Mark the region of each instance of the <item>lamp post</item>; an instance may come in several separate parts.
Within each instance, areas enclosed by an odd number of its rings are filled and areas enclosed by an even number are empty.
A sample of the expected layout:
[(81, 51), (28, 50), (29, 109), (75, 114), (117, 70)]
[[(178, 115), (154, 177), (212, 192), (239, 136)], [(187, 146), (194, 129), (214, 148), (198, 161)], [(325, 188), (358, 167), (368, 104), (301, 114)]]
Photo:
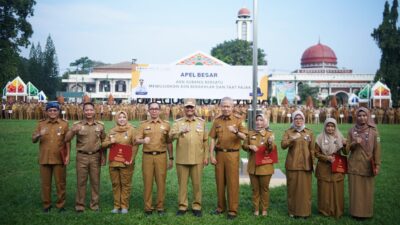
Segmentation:
[(255, 121), (257, 110), (257, 88), (258, 86), (257, 81), (258, 73), (257, 75), (258, 70), (257, 65), (258, 67), (258, 58), (257, 37), (257, 12), (258, 8), (257, 4), (258, 2), (257, 0), (253, 0), (253, 87), (252, 102), (252, 106), (251, 117), (249, 117), (248, 125), (249, 129), (254, 129), (255, 127)]

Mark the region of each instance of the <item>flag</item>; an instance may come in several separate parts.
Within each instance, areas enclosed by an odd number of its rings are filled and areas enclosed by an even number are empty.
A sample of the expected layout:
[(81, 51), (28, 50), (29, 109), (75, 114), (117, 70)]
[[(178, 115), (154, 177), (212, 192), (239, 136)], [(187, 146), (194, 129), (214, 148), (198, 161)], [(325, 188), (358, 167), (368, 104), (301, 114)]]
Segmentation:
[(371, 98), (371, 86), (368, 84), (359, 92), (358, 97), (361, 99), (366, 99)]

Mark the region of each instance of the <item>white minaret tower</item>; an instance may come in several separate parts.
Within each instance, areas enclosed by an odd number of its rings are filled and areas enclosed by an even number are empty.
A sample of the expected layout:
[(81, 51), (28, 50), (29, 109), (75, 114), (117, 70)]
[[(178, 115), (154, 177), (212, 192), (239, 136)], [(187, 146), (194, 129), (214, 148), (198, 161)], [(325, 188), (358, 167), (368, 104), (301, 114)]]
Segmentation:
[(239, 10), (238, 15), (236, 22), (237, 26), (237, 39), (249, 41), (251, 41), (251, 32), (252, 22), (250, 10), (246, 8), (243, 8)]

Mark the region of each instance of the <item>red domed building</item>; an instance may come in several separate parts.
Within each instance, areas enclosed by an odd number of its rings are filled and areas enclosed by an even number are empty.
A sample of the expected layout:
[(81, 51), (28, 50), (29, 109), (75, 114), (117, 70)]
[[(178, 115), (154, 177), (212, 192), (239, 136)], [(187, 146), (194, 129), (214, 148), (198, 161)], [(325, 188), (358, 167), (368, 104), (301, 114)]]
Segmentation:
[(298, 85), (304, 83), (305, 83), (312, 87), (319, 87), (319, 98), (324, 99), (329, 96), (334, 95), (337, 97), (339, 104), (346, 104), (350, 95), (356, 91), (360, 90), (367, 84), (371, 83), (374, 78), (374, 74), (356, 74), (350, 69), (343, 68), (342, 70), (337, 67), (338, 61), (337, 57), (334, 51), (328, 46), (318, 42), (317, 44), (310, 47), (305, 50), (302, 55), (300, 65), (301, 63), (301, 68), (296, 70), (289, 74), (285, 73), (273, 73), (270, 79), (272, 82), (272, 96), (279, 96), (279, 86), (283, 83), (295, 83), (294, 97), (298, 92)]

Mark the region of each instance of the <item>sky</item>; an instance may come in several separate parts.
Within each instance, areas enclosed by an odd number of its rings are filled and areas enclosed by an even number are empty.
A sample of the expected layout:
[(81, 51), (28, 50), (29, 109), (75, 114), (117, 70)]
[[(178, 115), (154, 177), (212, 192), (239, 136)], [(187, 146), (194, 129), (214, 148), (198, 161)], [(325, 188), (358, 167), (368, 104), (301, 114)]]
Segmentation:
[[(43, 49), (47, 38), (50, 34), (55, 45), (61, 74), (69, 68), (69, 64), (79, 58), (86, 56), (93, 60), (109, 63), (117, 63), (137, 59), (137, 63), (154, 64), (170, 64), (199, 50), (209, 54), (212, 48), (225, 41), (237, 39), (236, 22), (238, 11), (245, 6), (253, 13), (253, 0), (245, 0), (130, 0), (39, 0), (34, 7), (34, 16), (29, 18), (34, 31), (30, 41), (36, 45), (39, 41)], [(339, 68), (353, 69), (353, 73), (366, 73), (373, 74), (378, 70), (381, 53), (370, 33), (381, 24), (385, 0), (258, 0), (258, 47), (265, 51), (270, 72), (289, 72), (299, 68), (301, 56), (307, 48), (320, 42), (332, 48), (336, 54)], [(22, 56), (28, 57), (30, 48), (22, 49)]]

